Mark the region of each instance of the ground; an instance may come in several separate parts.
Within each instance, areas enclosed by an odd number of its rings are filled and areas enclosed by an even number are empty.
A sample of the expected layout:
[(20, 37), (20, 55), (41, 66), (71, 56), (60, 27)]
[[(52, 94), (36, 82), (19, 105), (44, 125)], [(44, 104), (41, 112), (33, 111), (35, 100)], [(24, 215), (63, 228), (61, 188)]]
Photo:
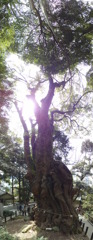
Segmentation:
[[(21, 240), (36, 240), (40, 237), (42, 236), (46, 237), (47, 240), (79, 240), (77, 239), (84, 240), (88, 240), (88, 238), (84, 236), (84, 233), (77, 235), (64, 235), (60, 232), (57, 232), (46, 230), (47, 231), (41, 230), (36, 226), (34, 221), (24, 221), (24, 219), (22, 218), (19, 219), (13, 220), (12, 221), (8, 221), (8, 222), (4, 224), (9, 233), (13, 235), (14, 236), (20, 237), (18, 238)], [(29, 228), (27, 232), (24, 232), (26, 228), (27, 227)]]

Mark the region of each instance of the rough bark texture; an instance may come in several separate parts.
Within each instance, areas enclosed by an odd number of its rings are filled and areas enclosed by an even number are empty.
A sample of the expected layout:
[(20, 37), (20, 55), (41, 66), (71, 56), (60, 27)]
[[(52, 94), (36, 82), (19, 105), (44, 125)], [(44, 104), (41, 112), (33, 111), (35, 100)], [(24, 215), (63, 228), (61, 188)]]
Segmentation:
[(78, 216), (73, 206), (73, 197), (74, 193), (73, 186), (73, 182), (71, 173), (65, 165), (61, 162), (56, 162), (53, 158), (53, 138), (52, 140), (53, 132), (53, 119), (49, 117), (48, 112), (52, 99), (54, 94), (55, 84), (53, 84), (53, 79), (49, 75), (49, 83), (50, 81), (49, 90), (47, 95), (42, 101), (42, 106), (40, 107), (36, 101), (34, 91), (32, 96), (35, 104), (35, 110), (36, 122), (38, 126), (38, 130), (35, 137), (34, 125), (32, 124), (33, 129), (32, 134), (31, 142), (32, 148), (32, 156), (31, 158), (30, 150), (29, 133), (26, 125), (22, 116), (21, 112), (17, 109), (20, 116), (20, 119), (24, 128), (24, 147), (25, 157), (28, 167), (28, 171), (27, 178), (29, 178), (30, 183), (31, 187), (31, 191), (33, 192), (37, 206), (35, 210), (35, 219), (37, 224), (43, 229), (50, 227), (56, 227), (65, 233), (69, 232), (70, 233), (74, 232), (78, 232), (79, 228)]
[(43, 115), (44, 119), (38, 123), (38, 136), (35, 142), (35, 160), (36, 172), (35, 176), (32, 181), (31, 174), (29, 177), (30, 182), (32, 191), (35, 197), (35, 200), (37, 204), (37, 206), (35, 210), (35, 219), (38, 225), (43, 229), (50, 227), (57, 227), (65, 233), (68, 232), (77, 232), (79, 226), (77, 214), (73, 206), (73, 182), (71, 173), (65, 165), (61, 162), (56, 162), (52, 157), (52, 132), (53, 128), (52, 127), (51, 122), (48, 117), (48, 116)]

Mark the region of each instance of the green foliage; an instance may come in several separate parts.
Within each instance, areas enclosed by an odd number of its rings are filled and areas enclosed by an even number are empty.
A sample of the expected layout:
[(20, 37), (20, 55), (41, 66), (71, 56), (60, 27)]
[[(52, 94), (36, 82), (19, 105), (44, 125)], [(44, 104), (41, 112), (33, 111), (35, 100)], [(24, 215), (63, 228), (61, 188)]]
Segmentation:
[(89, 153), (93, 153), (93, 141), (92, 143), (89, 139), (87, 140), (86, 141), (82, 143), (81, 152), (83, 153), (84, 152)]
[(5, 60), (5, 57), (6, 51), (9, 51), (14, 41), (14, 31), (13, 20), (12, 22), (11, 18), (10, 1), (6, 1), (2, 0), (1, 2), (0, 0), (0, 79), (4, 77), (5, 79), (5, 75), (7, 72)]
[(18, 238), (14, 237), (7, 232), (3, 227), (0, 227), (0, 239), (5, 240), (18, 240)]
[(9, 175), (9, 172), (11, 176), (13, 173), (16, 177), (16, 171), (18, 167), (19, 169), (19, 165), (23, 166), (24, 164), (23, 150), (19, 143), (18, 144), (18, 139), (13, 137), (13, 136), (10, 137), (7, 133), (6, 137), (5, 135), (2, 136), (1, 134), (0, 145), (1, 143), (0, 156), (0, 168), (3, 172), (4, 169), (4, 172), (8, 172)]
[(93, 64), (92, 64), (88, 72), (86, 77), (88, 86), (89, 87), (92, 89), (93, 89)]
[[(19, 240), (19, 238), (18, 237), (14, 237), (7, 232), (3, 227), (0, 227), (0, 239), (3, 240)], [(47, 238), (42, 236), (40, 237), (39, 237), (35, 240), (47, 240)]]
[[(25, 191), (26, 188), (27, 192), (27, 197), (29, 197), (29, 188), (28, 184), (23, 186), (22, 187), (22, 182), (26, 173), (27, 166), (26, 165), (24, 161), (23, 150), (23, 148), (21, 147), (19, 139), (16, 138), (12, 136), (11, 137), (9, 132), (9, 135), (6, 131), (7, 134), (5, 136), (5, 132), (2, 131), (1, 133), (0, 146), (1, 146), (0, 153), (0, 169), (1, 169), (3, 173), (0, 177), (0, 179), (6, 183), (8, 183), (9, 188), (11, 188), (13, 192), (14, 195), (14, 197), (17, 192), (17, 196), (21, 195), (21, 198), (24, 197)], [(20, 193), (16, 190), (16, 193), (15, 191), (15, 183), (20, 189), (21, 187)], [(23, 181), (26, 182), (27, 182), (27, 180)], [(5, 130), (5, 129), (6, 128), (2, 129)], [(24, 193), (23, 191), (24, 188)], [(19, 196), (18, 199), (19, 201)], [(12, 177), (12, 181), (11, 179)]]
[[(81, 1), (72, 0), (68, 1), (63, 0), (61, 5), (60, 2), (55, 3), (54, 5), (52, 1), (44, 1), (45, 6), (44, 8), (45, 16), (42, 10), (39, 1), (33, 1), (34, 5), (38, 12), (38, 16), (32, 9), (32, 12), (29, 5), (29, 1), (24, 2), (16, 0), (11, 1), (7, 1), (7, 3), (3, 0), (0, 5), (1, 9), (1, 43), (1, 47), (3, 51), (13, 49), (14, 51), (22, 53), (24, 59), (30, 62), (33, 62), (42, 66), (43, 70), (49, 71), (49, 72), (54, 74), (62, 72), (78, 63), (84, 61), (88, 63), (92, 57), (92, 48), (91, 44), (93, 27), (92, 29), (92, 8), (88, 4), (86, 5)], [(4, 41), (2, 40), (4, 36)]]
[[(89, 219), (89, 216), (93, 218), (93, 189), (92, 192), (89, 193), (86, 193), (86, 194), (83, 200), (83, 204), (82, 204), (83, 209), (87, 217), (88, 216)], [(89, 215), (89, 216), (88, 216)]]
[(69, 140), (67, 136), (68, 135), (66, 135), (61, 131), (55, 130), (54, 133), (53, 140), (54, 152), (54, 156), (55, 160), (60, 161), (62, 161), (66, 163), (68, 162), (67, 158), (68, 154), (71, 149), (71, 147), (69, 145)]
[(93, 142), (91, 142), (88, 138), (86, 141), (82, 142), (81, 151), (81, 152), (83, 155), (81, 159), (75, 164), (74, 165), (72, 169), (72, 173), (77, 176), (78, 176), (80, 180), (86, 179), (84, 178), (87, 176), (92, 176), (93, 162), (93, 157), (92, 159), (93, 151)]
[[(63, 72), (74, 65), (83, 61), (89, 63), (92, 57), (92, 46), (91, 42), (92, 38), (88, 36), (93, 31), (92, 24), (92, 10), (90, 6), (85, 4), (81, 1), (72, 0), (68, 1), (63, 1), (62, 4), (58, 3), (52, 4), (52, 1), (48, 1), (48, 7), (50, 11), (47, 12), (47, 17), (49, 21), (50, 25), (47, 23), (46, 18), (43, 18), (41, 9), (40, 9), (37, 0), (36, 3), (37, 9), (39, 9), (39, 13), (41, 18), (41, 27), (38, 20), (37, 15), (33, 14), (33, 10), (31, 15), (32, 21), (31, 29), (30, 33), (27, 38), (25, 44), (25, 48), (22, 48), (24, 55), (24, 59), (26, 59), (30, 62), (33, 62), (42, 66), (43, 70), (47, 71), (53, 74), (60, 73), (58, 72)], [(28, 24), (29, 27), (29, 21)], [(50, 28), (51, 25), (51, 30)], [(34, 30), (35, 27), (35, 32)]]
[(93, 157), (92, 159), (93, 151), (93, 144), (89, 139), (83, 142), (82, 143), (81, 151), (83, 155), (83, 157), (75, 164), (74, 165), (72, 169), (72, 174), (75, 175), (75, 179), (76, 186), (79, 190), (79, 193), (81, 198), (82, 206), (84, 213), (87, 218), (89, 214), (91, 218), (92, 216), (93, 218), (93, 191), (92, 180), (91, 180), (93, 173), (92, 174), (93, 164)]
[(7, 28), (2, 29), (1, 33), (0, 34), (0, 50), (2, 53), (9, 49), (10, 45), (13, 43), (14, 37), (14, 28), (13, 27), (9, 28), (5, 27)]

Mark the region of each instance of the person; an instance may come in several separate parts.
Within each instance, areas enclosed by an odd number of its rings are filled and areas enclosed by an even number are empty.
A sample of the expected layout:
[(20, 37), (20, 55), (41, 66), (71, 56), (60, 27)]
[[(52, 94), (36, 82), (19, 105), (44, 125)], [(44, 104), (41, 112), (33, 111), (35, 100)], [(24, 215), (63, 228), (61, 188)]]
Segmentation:
[(3, 202), (4, 201), (0, 200), (0, 224), (2, 227), (3, 223)]
[(24, 206), (24, 216), (26, 216), (26, 212), (27, 208), (25, 204)]
[(29, 217), (30, 214), (30, 206), (28, 204), (27, 211)]
[(22, 212), (22, 205), (20, 203), (19, 207), (20, 215)]
[(24, 215), (24, 204), (22, 204), (22, 215)]

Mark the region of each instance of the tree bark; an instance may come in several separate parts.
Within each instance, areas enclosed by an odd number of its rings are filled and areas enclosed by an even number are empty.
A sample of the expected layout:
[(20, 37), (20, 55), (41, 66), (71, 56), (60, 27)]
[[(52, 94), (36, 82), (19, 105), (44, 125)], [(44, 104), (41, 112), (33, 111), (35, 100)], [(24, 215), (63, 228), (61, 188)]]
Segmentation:
[[(46, 229), (48, 227), (57, 227), (65, 233), (70, 232), (77, 232), (79, 228), (78, 216), (73, 206), (73, 182), (71, 173), (65, 165), (61, 162), (56, 162), (53, 158), (52, 145), (53, 126), (47, 114), (43, 113), (42, 114), (42, 120), (38, 121), (38, 134), (35, 143), (35, 162), (36, 172), (35, 177), (30, 179), (30, 174), (29, 177), (32, 191), (34, 195), (37, 206), (35, 210), (35, 219), (37, 223), (42, 229)], [(40, 118), (41, 120), (41, 115)]]
[[(33, 130), (31, 145), (32, 143), (32, 158), (30, 151), (29, 133), (20, 111), (17, 109), (20, 116), (20, 119), (24, 128), (26, 134), (24, 138), (24, 143), (25, 159), (28, 166), (28, 171), (27, 178), (30, 180), (31, 190), (34, 195), (37, 206), (35, 209), (35, 218), (37, 225), (44, 229), (48, 227), (54, 228), (55, 226), (65, 233), (69, 233), (76, 232), (80, 229), (77, 214), (73, 206), (73, 181), (71, 173), (68, 169), (62, 162), (58, 162), (53, 159), (53, 123), (51, 119), (48, 114), (48, 112), (54, 93), (55, 88), (51, 76), (49, 76), (49, 83), (50, 81), (49, 90), (47, 95), (42, 101), (42, 105), (40, 108), (35, 98), (35, 93), (33, 93), (33, 98), (35, 105), (35, 112), (36, 120), (38, 127), (38, 131), (35, 137), (35, 133)], [(34, 168), (32, 167), (34, 163)]]

